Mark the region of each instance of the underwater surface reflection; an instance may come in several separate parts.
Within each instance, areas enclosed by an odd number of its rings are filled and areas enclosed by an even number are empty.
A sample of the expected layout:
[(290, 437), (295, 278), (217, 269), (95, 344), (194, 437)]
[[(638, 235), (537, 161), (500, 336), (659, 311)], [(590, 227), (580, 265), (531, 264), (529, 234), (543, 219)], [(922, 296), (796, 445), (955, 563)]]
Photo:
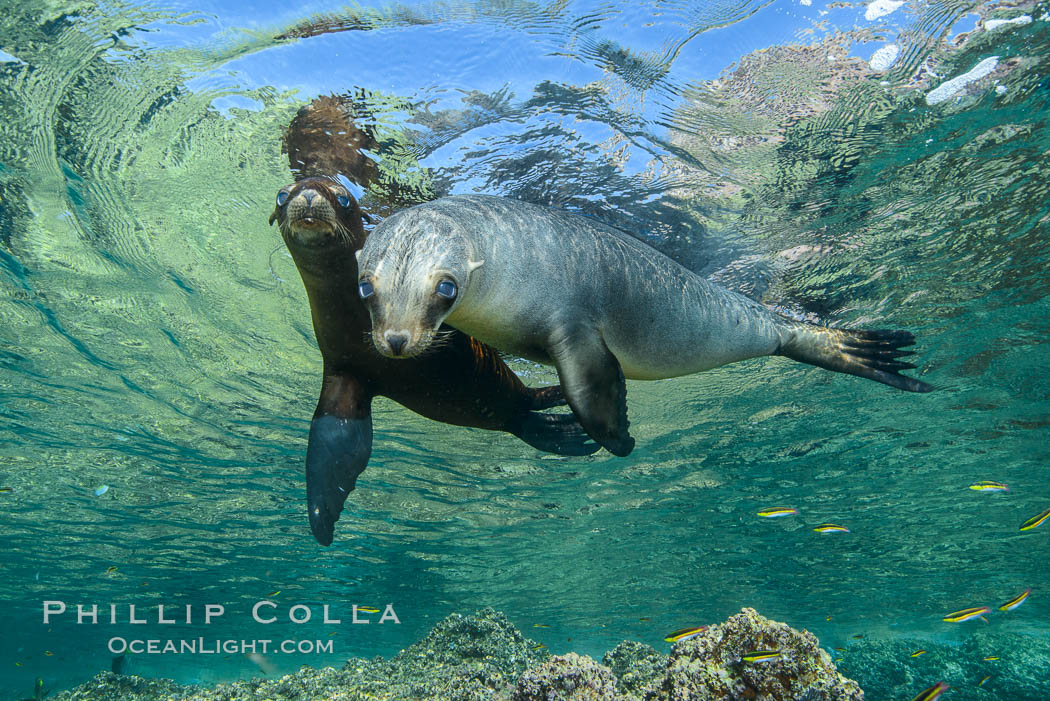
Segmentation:
[[(110, 638), (137, 634), (126, 607), (148, 610), (150, 635), (164, 634), (155, 609), (223, 604), (229, 616), (177, 626), (177, 636), (259, 637), (251, 607), (268, 597), (280, 605), (268, 636), (334, 640), (333, 650), (274, 659), (278, 672), (397, 652), (449, 614), (492, 606), (553, 652), (600, 654), (627, 638), (667, 649), (663, 636), (679, 627), (722, 621), (745, 606), (818, 636), (825, 647), (911, 640), (966, 646), (982, 622), (945, 623), (948, 612), (990, 605), (988, 630), (1017, 652), (1016, 669), (1050, 668), (1046, 655), (1023, 652), (1047, 637), (1050, 606), (1043, 594), (1050, 529), (1019, 527), (1050, 507), (1045, 343), (1049, 337), (1050, 21), (1043, 3), (897, 2), (562, 2), (258, 5), (28, 0), (0, 12), (0, 482), (7, 556), (0, 581), (2, 694), (23, 699), (39, 676), (52, 688), (68, 688), (111, 666)], [(281, 137), (300, 107), (329, 92), (349, 97), (357, 123), (375, 135), (378, 181), (360, 200), (377, 222), (398, 207), (448, 194), (487, 193), (571, 211), (623, 228), (695, 272), (796, 318), (843, 327), (906, 328), (919, 339), (916, 375), (938, 389), (922, 397), (773, 357), (682, 378), (627, 384), (634, 453), (568, 458), (539, 452), (512, 437), (429, 422), (384, 399), (374, 404), (374, 451), (327, 550), (313, 540), (305, 516), (303, 460), (321, 369), (302, 283), (276, 229), (266, 226), (278, 189), (293, 181)], [(133, 673), (208, 683), (261, 672), (255, 662), (237, 656), (134, 656)], [(328, 633), (320, 609), (390, 604), (401, 622)], [(75, 624), (77, 603), (121, 610), (118, 624)], [(508, 362), (531, 386), (556, 383), (553, 369), (509, 357)], [(882, 648), (842, 662), (847, 677), (881, 665)], [(42, 601), (69, 603), (69, 615), (43, 626)], [(308, 625), (287, 620), (295, 603), (315, 611)], [(1031, 599), (1008, 613), (995, 608), (1031, 587)], [(1006, 483), (1010, 491), (969, 489), (981, 480)], [(766, 520), (757, 512), (781, 506), (798, 512)], [(824, 522), (845, 525), (850, 533), (814, 533)]]

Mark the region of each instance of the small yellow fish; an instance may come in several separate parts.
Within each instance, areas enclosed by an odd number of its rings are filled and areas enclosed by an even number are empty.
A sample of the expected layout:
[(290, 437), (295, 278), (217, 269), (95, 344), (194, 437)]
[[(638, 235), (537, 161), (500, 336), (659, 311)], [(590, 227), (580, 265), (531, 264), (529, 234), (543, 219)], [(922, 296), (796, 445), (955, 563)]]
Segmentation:
[(992, 677), (989, 675), (984, 677), (978, 682), (977, 686), (982, 686)]
[(950, 687), (945, 682), (941, 681), (935, 685), (924, 690), (917, 695), (912, 701), (933, 701), (937, 698)]
[(550, 628), (550, 624), (540, 624), (538, 623), (533, 625), (534, 628)]
[(998, 492), (1008, 492), (1009, 490), (1008, 486), (1004, 484), (992, 481), (981, 481), (969, 486), (971, 490), (979, 491)]
[(797, 509), (793, 508), (775, 508), (771, 509), (767, 509), (757, 512), (757, 515), (764, 518), (774, 518), (792, 515), (798, 513)]
[(46, 655), (44, 656), (53, 656), (54, 654), (53, 652), (49, 650), (45, 650), (44, 654)]
[(853, 639), (862, 639), (864, 636), (864, 634), (857, 634), (852, 636)]
[(358, 606), (356, 610), (366, 613), (372, 614), (379, 613), (379, 609), (371, 606)]
[(983, 617), (984, 614), (988, 613), (990, 609), (987, 607), (974, 607), (951, 613), (941, 619), (946, 622), (962, 622), (970, 620), (974, 618)]
[(13, 488), (11, 487), (0, 487), (0, 493), (9, 493), (13, 492)]
[(829, 616), (826, 616), (826, 621), (830, 621), (829, 622), (832, 620), (832, 616), (831, 615), (827, 615)]
[(838, 525), (829, 523), (825, 523), (814, 528), (813, 530), (820, 533), (837, 533), (835, 532), (848, 533), (852, 532), (848, 528)]
[(1050, 515), (1050, 509), (1049, 509), (1027, 520), (1020, 526), (1019, 530), (1023, 531), (1035, 528), (1044, 522)]
[(999, 607), (999, 611), (1009, 611), (1021, 605), (1028, 597), (1031, 592), (1031, 588), (1027, 588), (1023, 593), (1005, 603)]
[(547, 648), (546, 644), (540, 643), (539, 643), (532, 647), (532, 651), (537, 651), (542, 650)]
[(676, 642), (689, 639), (702, 633), (706, 630), (708, 626), (691, 627), (680, 629), (673, 632), (663, 639), (667, 642)]
[(780, 659), (782, 650), (759, 650), (746, 653), (741, 659), (746, 662), (754, 663), (770, 661)]
[(922, 655), (927, 653), (928, 652), (924, 649), (920, 649), (912, 653), (910, 656), (914, 658)]
[(649, 617), (643, 617), (639, 618), (640, 623), (641, 622), (647, 622), (651, 620), (651, 618)]
[(21, 662), (14, 662), (15, 666), (20, 667), (24, 666), (23, 665), (23, 663)]
[(843, 652), (847, 651), (846, 648), (842, 647), (835, 647), (832, 649), (839, 652)]
[(837, 658), (834, 658), (833, 662), (837, 663), (843, 661), (843, 658), (839, 657), (835, 657)]
[(271, 598), (275, 597), (281, 593), (281, 590), (277, 590), (272, 592), (267, 595), (267, 598)]
[(983, 661), (996, 661), (1000, 660), (1000, 657), (996, 656), (987, 656), (983, 658)]
[(118, 569), (117, 566), (110, 566), (105, 570), (106, 574), (110, 574), (111, 575), (117, 572)]
[(333, 631), (328, 634), (329, 637), (332, 637), (336, 635), (337, 633), (337, 631)]

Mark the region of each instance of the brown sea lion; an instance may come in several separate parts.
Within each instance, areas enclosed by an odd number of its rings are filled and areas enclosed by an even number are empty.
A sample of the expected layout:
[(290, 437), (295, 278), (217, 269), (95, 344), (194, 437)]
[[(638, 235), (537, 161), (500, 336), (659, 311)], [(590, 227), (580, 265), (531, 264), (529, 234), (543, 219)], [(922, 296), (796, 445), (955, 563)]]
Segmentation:
[(307, 498), (311, 530), (320, 544), (329, 545), (343, 504), (369, 459), (372, 441), (371, 402), (376, 395), (386, 396), (422, 416), (450, 424), (509, 432), (537, 449), (567, 455), (587, 455), (598, 449), (571, 414), (540, 413), (536, 411), (565, 403), (559, 387), (532, 388), (526, 387), (493, 349), (449, 327), (439, 330), (440, 340), (429, 352), (409, 361), (388, 359), (377, 353), (369, 337), (370, 317), (357, 291), (358, 271), (355, 255), (366, 239), (361, 211), (353, 195), (334, 178), (309, 177), (279, 190), (270, 223), (276, 223), (300, 273), (308, 295), (316, 338), (323, 357), (323, 378), (320, 398), (311, 425), (306, 458)]

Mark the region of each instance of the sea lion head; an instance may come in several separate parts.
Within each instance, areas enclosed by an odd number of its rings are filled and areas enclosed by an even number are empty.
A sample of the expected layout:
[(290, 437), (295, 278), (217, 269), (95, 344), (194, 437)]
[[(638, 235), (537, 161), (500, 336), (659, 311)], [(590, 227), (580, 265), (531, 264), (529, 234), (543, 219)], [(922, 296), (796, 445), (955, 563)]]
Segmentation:
[(471, 260), (465, 239), (457, 235), (455, 221), (425, 206), (401, 211), (388, 218), (372, 232), (358, 256), (360, 296), (371, 315), (373, 343), (380, 354), (393, 358), (408, 358), (420, 356), (442, 339), (441, 325), (466, 295), (472, 274), (482, 263)]
[(348, 246), (352, 249), (358, 248), (364, 239), (363, 216), (355, 197), (337, 179), (325, 177), (309, 177), (280, 189), (277, 194), (275, 208), (269, 219), (270, 224), (277, 223), (287, 246), (291, 249), (320, 250), (335, 246)]

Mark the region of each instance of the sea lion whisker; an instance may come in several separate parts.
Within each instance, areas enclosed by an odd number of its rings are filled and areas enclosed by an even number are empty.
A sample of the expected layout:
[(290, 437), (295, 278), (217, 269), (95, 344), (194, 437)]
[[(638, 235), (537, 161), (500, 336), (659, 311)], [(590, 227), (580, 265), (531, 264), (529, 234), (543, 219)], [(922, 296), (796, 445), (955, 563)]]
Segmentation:
[(438, 351), (442, 349), (450, 343), (452, 338), (456, 332), (453, 328), (429, 333), (423, 335), (419, 342), (421, 345), (425, 345), (425, 349), (414, 357), (422, 357)]
[(273, 263), (274, 255), (283, 247), (279, 243), (270, 253), (268, 257), (268, 267), (270, 276), (274, 279), (275, 283), (268, 289), (276, 289), (278, 285), (285, 281), (276, 274)]
[(348, 245), (353, 245), (354, 242), (353, 237), (351, 232), (342, 222), (336, 221), (334, 225), (334, 233), (340, 238), (342, 242)]
[(430, 334), (434, 343), (448, 343), (453, 336), (458, 332), (454, 329), (450, 328), (444, 328)]

